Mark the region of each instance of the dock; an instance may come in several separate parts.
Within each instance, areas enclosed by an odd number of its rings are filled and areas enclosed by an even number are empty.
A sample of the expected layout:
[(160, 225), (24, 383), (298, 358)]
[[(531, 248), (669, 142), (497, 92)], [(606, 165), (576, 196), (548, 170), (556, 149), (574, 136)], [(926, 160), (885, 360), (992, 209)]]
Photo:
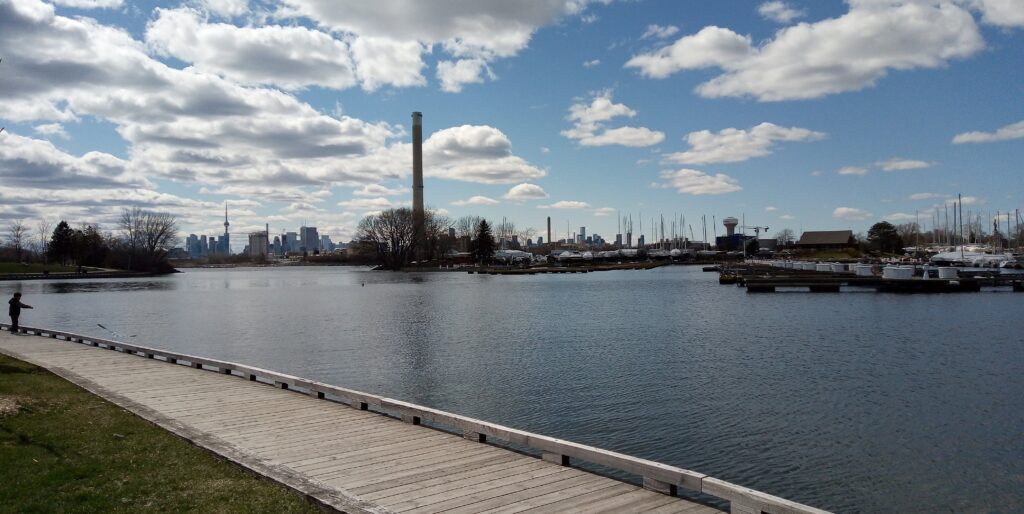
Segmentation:
[[(50, 329), (21, 327), (22, 335), (10, 334), (10, 325), (0, 324), (0, 352), (38, 365), (218, 455), (288, 487), (328, 509), (352, 513), (501, 512), (633, 512), (711, 514), (724, 511), (693, 499), (694, 492), (713, 497), (735, 514), (820, 514), (824, 511), (711, 477), (705, 474), (397, 400), (246, 365)], [(574, 467), (580, 463), (605, 467), (632, 477), (626, 481)]]
[(804, 290), (814, 293), (838, 293), (844, 288), (867, 288), (886, 293), (960, 293), (981, 292), (983, 287), (1019, 292), (1024, 291), (1024, 275), (1000, 275), (996, 273), (979, 271), (963, 273), (955, 278), (928, 278), (922, 277), (892, 278), (875, 275), (859, 275), (849, 271), (837, 271), (826, 265), (830, 270), (786, 269), (750, 263), (722, 267), (719, 271), (719, 284), (734, 284), (746, 288), (748, 293), (772, 293), (779, 289)]

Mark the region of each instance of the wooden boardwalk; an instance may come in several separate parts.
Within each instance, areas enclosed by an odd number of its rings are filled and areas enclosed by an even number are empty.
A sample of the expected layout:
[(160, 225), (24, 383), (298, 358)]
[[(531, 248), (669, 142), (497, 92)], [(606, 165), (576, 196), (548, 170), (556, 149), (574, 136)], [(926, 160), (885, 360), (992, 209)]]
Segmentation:
[[(347, 512), (644, 512), (702, 514), (721, 511), (673, 495), (684, 486), (731, 500), (733, 512), (817, 513), (821, 511), (689, 471), (438, 411), (259, 369), (62, 332), (27, 329), (39, 337), (0, 332), (0, 352), (40, 365), (203, 447), (284, 484), (331, 508)], [(643, 476), (644, 488), (567, 466), (571, 457), (616, 467)], [(543, 460), (485, 443), (489, 438), (523, 443), (544, 450)], [(461, 428), (462, 435), (417, 425), (422, 421), (441, 422)], [(374, 411), (397, 413), (398, 419)]]

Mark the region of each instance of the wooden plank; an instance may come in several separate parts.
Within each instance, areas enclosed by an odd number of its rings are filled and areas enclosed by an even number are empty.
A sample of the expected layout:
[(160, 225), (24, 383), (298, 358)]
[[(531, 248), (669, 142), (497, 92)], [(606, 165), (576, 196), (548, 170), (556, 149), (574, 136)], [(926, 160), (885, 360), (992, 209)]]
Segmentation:
[(584, 475), (542, 485), (452, 509), (452, 513), (462, 512), (467, 513), (485, 512), (504, 513), (513, 513), (545, 505), (571, 497), (610, 487), (615, 484), (610, 483), (603, 477), (591, 474)]
[(382, 484), (411, 483), (402, 481), (415, 481), (433, 478), (459, 470), (472, 468), (491, 462), (496, 462), (510, 452), (501, 451), (491, 447), (481, 445), (480, 447), (449, 455), (422, 466), (414, 467), (373, 476), (367, 475), (335, 478), (328, 481), (329, 483), (346, 489), (355, 492), (363, 488), (372, 488)]
[(413, 487), (408, 487), (403, 490), (393, 490), (381, 492), (377, 494), (364, 496), (364, 498), (383, 504), (390, 504), (412, 500), (417, 500), (431, 496), (450, 497), (449, 492), (459, 493), (473, 486), (477, 487), (485, 485), (492, 488), (515, 481), (516, 477), (529, 475), (536, 472), (551, 473), (556, 471), (542, 462), (526, 460), (504, 465), (499, 468), (483, 472), (476, 470), (456, 475), (450, 475), (430, 481), (417, 484)]
[(566, 512), (587, 512), (597, 504), (608, 499), (624, 494), (637, 489), (635, 486), (634, 486), (609, 479), (609, 486), (586, 494), (577, 495), (538, 507), (522, 511), (523, 512), (534, 514), (558, 514)]
[(708, 506), (693, 502), (686, 501), (681, 503), (673, 503), (649, 510), (646, 514), (721, 514), (722, 511)]
[(638, 513), (673, 503), (689, 503), (684, 500), (670, 496), (642, 489), (636, 489), (629, 492), (600, 502), (587, 508), (588, 511), (595, 514)]
[(538, 472), (531, 478), (527, 475), (520, 475), (516, 480), (497, 487), (487, 484), (468, 487), (461, 490), (448, 492), (450, 494), (423, 498), (395, 505), (384, 503), (383, 507), (394, 512), (424, 513), (445, 512), (460, 507), (554, 482), (576, 477), (571, 468), (557, 467), (549, 467), (542, 472)]
[(415, 465), (407, 465), (397, 468), (393, 467), (381, 470), (374, 470), (376, 473), (370, 473), (371, 470), (362, 470), (358, 473), (345, 473), (339, 472), (331, 474), (324, 474), (318, 475), (318, 479), (326, 483), (340, 487), (352, 487), (409, 476), (425, 472), (452, 466), (482, 457), (490, 458), (498, 453), (494, 448), (480, 447), (446, 454), (430, 461), (422, 462)]
[(379, 487), (372, 491), (359, 492), (360, 497), (372, 501), (414, 491), (421, 492), (430, 487), (443, 484), (460, 484), (467, 480), (477, 481), (494, 479), (493, 473), (517, 473), (526, 468), (538, 467), (536, 460), (517, 458), (512, 455), (484, 463), (480, 466), (453, 472), (447, 472), (442, 476), (386, 487)]

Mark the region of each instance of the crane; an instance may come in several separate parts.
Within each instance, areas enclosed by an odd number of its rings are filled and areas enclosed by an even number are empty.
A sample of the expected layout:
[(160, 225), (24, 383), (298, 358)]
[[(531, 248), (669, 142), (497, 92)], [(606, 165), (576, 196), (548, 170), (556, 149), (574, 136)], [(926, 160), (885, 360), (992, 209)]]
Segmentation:
[[(759, 226), (754, 226), (740, 225), (739, 228), (744, 231), (748, 229), (754, 230), (755, 234), (755, 240), (760, 239), (759, 236), (762, 230), (766, 232), (770, 229), (766, 226), (763, 227)], [(744, 241), (742, 245), (743, 251), (744, 260), (746, 260), (746, 255), (747, 243), (744, 237)]]

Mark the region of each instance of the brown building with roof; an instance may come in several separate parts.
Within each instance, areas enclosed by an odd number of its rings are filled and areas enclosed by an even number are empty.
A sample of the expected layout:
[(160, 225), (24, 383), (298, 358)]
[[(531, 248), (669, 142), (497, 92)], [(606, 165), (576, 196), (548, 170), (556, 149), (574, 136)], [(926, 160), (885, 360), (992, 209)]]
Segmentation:
[(802, 234), (800, 240), (796, 243), (796, 247), (800, 249), (840, 249), (856, 247), (857, 243), (852, 234), (852, 230), (842, 230), (838, 231), (807, 231)]

